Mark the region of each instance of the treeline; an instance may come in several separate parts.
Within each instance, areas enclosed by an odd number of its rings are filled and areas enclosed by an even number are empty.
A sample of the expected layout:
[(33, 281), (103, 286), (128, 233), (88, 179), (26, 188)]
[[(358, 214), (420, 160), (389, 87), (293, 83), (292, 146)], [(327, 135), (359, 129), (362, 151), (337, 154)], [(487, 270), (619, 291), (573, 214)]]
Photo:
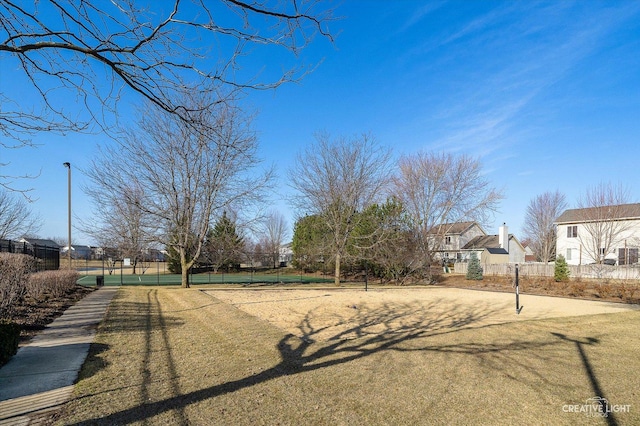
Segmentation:
[[(373, 204), (362, 212), (356, 212), (353, 219), (356, 224), (347, 237), (339, 273), (344, 278), (365, 274), (388, 281), (403, 283), (411, 279), (423, 279), (432, 275), (429, 266), (429, 261), (417, 255), (417, 242), (415, 233), (411, 232), (410, 223), (401, 204), (396, 199), (390, 199), (383, 204)], [(300, 218), (295, 224), (292, 244), (293, 256), (293, 266), (307, 272), (330, 271), (334, 273), (336, 269), (335, 257), (332, 253), (331, 240), (331, 229), (320, 213)]]

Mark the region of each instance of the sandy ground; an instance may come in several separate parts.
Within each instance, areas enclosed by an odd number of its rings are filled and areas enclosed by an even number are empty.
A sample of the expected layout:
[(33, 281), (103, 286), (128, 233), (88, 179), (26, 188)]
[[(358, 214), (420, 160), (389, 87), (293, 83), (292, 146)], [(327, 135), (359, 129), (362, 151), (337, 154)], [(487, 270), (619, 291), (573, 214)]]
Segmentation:
[(492, 324), (563, 317), (623, 312), (640, 309), (639, 305), (633, 305), (520, 294), (521, 313), (516, 315), (515, 294), (447, 288), (432, 287), (428, 288), (396, 288), (368, 290), (338, 289), (296, 290), (275, 289), (255, 290), (205, 290), (208, 294), (272, 324), (292, 334), (311, 341), (318, 340), (327, 341), (339, 339), (350, 339), (382, 333), (404, 332), (428, 327), (471, 328)]

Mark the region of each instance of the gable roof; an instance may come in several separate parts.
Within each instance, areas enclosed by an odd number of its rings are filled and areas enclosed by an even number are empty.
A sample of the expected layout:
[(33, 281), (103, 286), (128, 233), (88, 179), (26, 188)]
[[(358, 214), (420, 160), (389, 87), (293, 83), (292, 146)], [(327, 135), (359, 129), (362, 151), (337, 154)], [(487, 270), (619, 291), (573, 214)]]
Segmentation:
[[(580, 209), (569, 209), (564, 211), (555, 221), (556, 224), (567, 223), (574, 223), (594, 221), (600, 216), (605, 213), (607, 214), (607, 219), (640, 219), (640, 203), (633, 204), (625, 204), (608, 206), (584, 208)], [(608, 211), (602, 209), (608, 209)]]
[[(478, 236), (471, 239), (468, 243), (463, 246), (461, 250), (468, 250), (486, 248), (486, 249), (499, 249), (503, 250), (507, 253), (506, 249), (500, 247), (499, 240), (499, 235), (487, 235), (483, 236)], [(515, 236), (513, 234), (509, 234), (508, 239), (515, 241), (518, 245), (522, 246)], [(503, 254), (497, 252), (495, 254)], [(495, 253), (490, 250), (490, 253)]]
[(476, 222), (472, 221), (463, 222), (447, 223), (438, 225), (433, 227), (429, 230), (429, 234), (444, 235), (449, 235), (462, 234), (475, 225), (479, 227), (482, 231), (484, 233), (482, 229)]
[(25, 242), (29, 244), (34, 245), (53, 247), (60, 247), (57, 243), (49, 239), (27, 238), (23, 237), (20, 241)]
[(500, 248), (499, 241), (499, 235), (486, 235), (484, 236), (479, 236), (475, 237), (462, 247), (463, 250), (481, 248)]

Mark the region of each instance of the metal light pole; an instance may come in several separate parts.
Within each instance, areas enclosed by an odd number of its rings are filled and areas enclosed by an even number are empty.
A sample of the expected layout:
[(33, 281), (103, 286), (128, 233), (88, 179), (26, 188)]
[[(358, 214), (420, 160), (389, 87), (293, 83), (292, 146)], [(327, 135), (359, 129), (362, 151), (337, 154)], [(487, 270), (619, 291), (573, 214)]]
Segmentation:
[(72, 269), (71, 260), (71, 166), (69, 162), (66, 162), (62, 165), (68, 169), (68, 250), (67, 254), (68, 260), (68, 269), (70, 270)]

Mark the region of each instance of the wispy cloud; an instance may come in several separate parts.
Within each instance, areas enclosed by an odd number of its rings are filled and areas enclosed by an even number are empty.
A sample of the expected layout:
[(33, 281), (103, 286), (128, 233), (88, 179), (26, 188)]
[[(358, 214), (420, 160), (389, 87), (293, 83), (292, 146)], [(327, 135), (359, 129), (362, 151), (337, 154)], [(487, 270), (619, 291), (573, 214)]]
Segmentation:
[[(540, 99), (551, 96), (554, 86), (577, 70), (582, 60), (601, 48), (609, 33), (613, 31), (625, 20), (632, 19), (639, 14), (640, 3), (633, 3), (626, 7), (604, 8), (598, 13), (578, 13), (562, 4), (556, 7), (546, 7), (533, 12), (528, 8), (520, 11), (513, 5), (492, 11), (469, 22), (442, 41), (443, 45), (449, 45), (457, 55), (466, 55), (464, 59), (469, 64), (471, 78), (456, 85), (443, 101), (435, 119), (447, 129), (444, 135), (429, 145), (434, 148), (470, 152), (483, 157), (492, 154), (497, 150), (519, 143), (518, 134), (526, 132), (527, 120), (532, 108)], [(512, 21), (507, 27), (501, 24), (506, 20)], [(535, 105), (539, 109), (545, 109), (546, 105)], [(468, 42), (464, 39), (469, 35), (473, 35)]]
[(401, 27), (399, 31), (403, 32), (409, 29), (423, 20), (427, 16), (437, 10), (446, 5), (448, 1), (446, 0), (437, 1), (431, 2), (418, 8), (414, 12), (406, 22)]

